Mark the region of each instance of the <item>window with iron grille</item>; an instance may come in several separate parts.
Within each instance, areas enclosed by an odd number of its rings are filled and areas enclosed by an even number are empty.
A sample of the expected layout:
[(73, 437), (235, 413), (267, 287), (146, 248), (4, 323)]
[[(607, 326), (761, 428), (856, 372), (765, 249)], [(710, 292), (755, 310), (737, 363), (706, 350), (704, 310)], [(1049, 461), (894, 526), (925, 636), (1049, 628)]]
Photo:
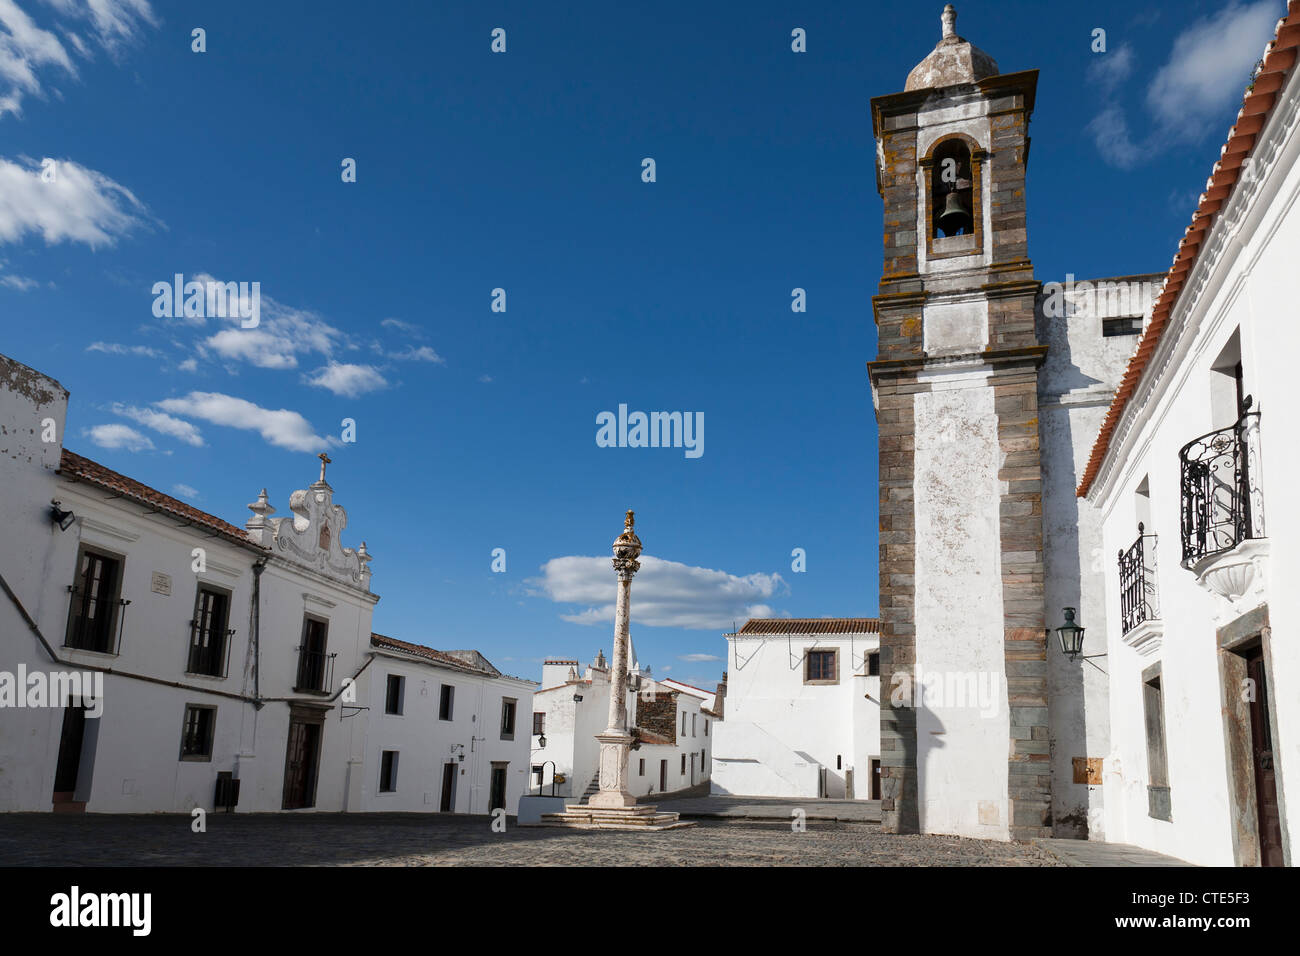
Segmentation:
[(867, 676), (880, 676), (880, 657), (879, 652), (873, 652), (868, 654), (868, 659)]
[(216, 708), (198, 705), (187, 705), (185, 712), (180, 756), (182, 760), (211, 760), (212, 746), (215, 724)]
[(385, 708), (385, 714), (402, 715), (404, 702), (404, 677), (390, 673), (387, 677)]
[(545, 720), (546, 712), (533, 712), (533, 735), (540, 735), (544, 734)]
[(395, 792), (397, 779), (398, 757), (398, 751), (382, 751), (379, 788), (379, 792)]
[(512, 698), (502, 698), (501, 725), (501, 740), (512, 740), (514, 736), (517, 700)]
[(120, 591), (122, 558), (83, 547), (79, 555), (76, 583), (68, 588), (71, 593), (69, 621), (65, 642), (67, 647), (104, 653), (116, 653), (116, 633), (121, 606)]
[(191, 623), (191, 636), (187, 667), (187, 673), (207, 676), (226, 677), (230, 596), (229, 592), (206, 585), (200, 585), (197, 590), (194, 617)]
[(454, 699), (454, 686), (443, 684), (440, 688), (439, 719), (449, 721), (453, 719)]
[(806, 653), (805, 664), (805, 683), (837, 683), (837, 666), (838, 652), (836, 648), (828, 650), (810, 650)]

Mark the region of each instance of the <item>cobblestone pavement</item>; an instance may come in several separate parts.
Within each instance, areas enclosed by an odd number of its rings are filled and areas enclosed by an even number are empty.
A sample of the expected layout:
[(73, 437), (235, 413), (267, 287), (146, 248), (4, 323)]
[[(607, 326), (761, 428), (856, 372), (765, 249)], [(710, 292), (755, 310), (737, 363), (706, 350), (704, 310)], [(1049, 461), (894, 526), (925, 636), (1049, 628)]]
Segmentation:
[(189, 815), (116, 816), (106, 815), (1, 814), (0, 819), (0, 865), (173, 866), (391, 865), (400, 866), (571, 865), (684, 866), (1061, 866), (1060, 860), (1039, 846), (944, 837), (887, 835), (871, 824), (808, 822), (806, 833), (793, 833), (789, 825), (704, 821), (692, 828), (654, 833), (515, 828), (512, 819), (506, 833), (492, 833), (488, 817), (369, 814), (207, 815), (207, 833), (191, 833)]

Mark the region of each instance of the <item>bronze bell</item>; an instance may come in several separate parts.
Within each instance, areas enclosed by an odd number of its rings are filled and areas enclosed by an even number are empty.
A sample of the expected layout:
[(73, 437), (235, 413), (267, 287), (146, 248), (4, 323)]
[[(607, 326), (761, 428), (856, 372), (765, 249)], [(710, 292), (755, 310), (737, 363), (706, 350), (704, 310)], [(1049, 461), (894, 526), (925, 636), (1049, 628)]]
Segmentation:
[(971, 212), (964, 202), (961, 192), (953, 191), (946, 194), (944, 207), (938, 218), (938, 225), (944, 232), (945, 236), (952, 236), (957, 235), (963, 231), (969, 234), (973, 229), (973, 221)]

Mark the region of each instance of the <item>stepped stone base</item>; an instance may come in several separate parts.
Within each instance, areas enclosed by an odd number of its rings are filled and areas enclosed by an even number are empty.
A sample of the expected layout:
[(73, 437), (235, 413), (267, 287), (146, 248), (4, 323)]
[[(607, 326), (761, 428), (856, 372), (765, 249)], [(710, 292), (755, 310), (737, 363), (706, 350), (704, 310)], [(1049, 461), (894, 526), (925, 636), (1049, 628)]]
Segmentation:
[(582, 829), (658, 831), (695, 826), (694, 821), (681, 821), (677, 812), (659, 812), (654, 805), (640, 805), (624, 808), (598, 808), (580, 804), (566, 805), (565, 812), (542, 814), (540, 823), (520, 825), (532, 826)]

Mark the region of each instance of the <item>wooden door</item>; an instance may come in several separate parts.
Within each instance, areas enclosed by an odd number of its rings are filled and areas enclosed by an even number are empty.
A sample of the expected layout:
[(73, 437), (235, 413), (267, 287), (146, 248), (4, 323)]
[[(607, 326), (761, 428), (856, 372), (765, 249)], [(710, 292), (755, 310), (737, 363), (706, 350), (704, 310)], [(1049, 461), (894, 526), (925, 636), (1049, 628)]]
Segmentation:
[(291, 719), (287, 747), (283, 809), (305, 808), (314, 806), (314, 799), (318, 765), (321, 725), (313, 721)]
[(1250, 706), (1252, 752), (1260, 845), (1261, 862), (1263, 866), (1284, 866), (1280, 820), (1274, 765), (1274, 751), (1268, 707), (1269, 696), (1262, 648), (1256, 648), (1247, 657), (1247, 671), (1256, 691)]
[(870, 799), (875, 800), (881, 800), (881, 763), (879, 759), (870, 759)]

